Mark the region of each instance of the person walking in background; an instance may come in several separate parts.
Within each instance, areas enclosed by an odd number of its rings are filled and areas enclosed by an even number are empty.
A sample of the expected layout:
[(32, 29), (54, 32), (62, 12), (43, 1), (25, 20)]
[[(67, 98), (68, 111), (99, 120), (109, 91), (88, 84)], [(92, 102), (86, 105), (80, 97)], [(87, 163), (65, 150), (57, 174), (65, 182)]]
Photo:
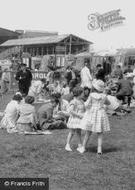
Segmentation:
[(104, 89), (104, 82), (100, 80), (97, 80), (95, 79), (92, 84), (92, 91), (88, 99), (85, 103), (86, 111), (83, 118), (80, 123), (80, 127), (85, 131), (85, 134), (83, 142), (81, 147), (77, 148), (80, 153), (84, 153), (86, 149), (86, 146), (88, 142), (89, 138), (92, 133), (97, 133), (98, 135), (98, 145), (97, 152), (98, 154), (102, 154), (102, 144), (103, 132), (105, 132), (110, 131), (110, 127), (108, 117), (105, 110), (104, 104), (109, 105), (110, 103), (108, 99), (107, 98), (106, 94), (103, 93)]
[(9, 73), (7, 68), (5, 68), (2, 74), (1, 81), (1, 91), (2, 95), (6, 93), (7, 93), (7, 92), (9, 89), (10, 77), (10, 73)]
[(15, 78), (18, 82), (19, 91), (25, 96), (28, 94), (29, 88), (31, 85), (32, 77), (32, 73), (26, 68), (26, 64), (22, 64), (19, 66), (21, 66), (19, 71), (16, 73), (16, 77)]
[(69, 133), (67, 138), (66, 147), (65, 145), (65, 150), (69, 151), (73, 151), (72, 150), (70, 146), (71, 141), (73, 136), (74, 136), (75, 132), (77, 134), (78, 142), (78, 146), (77, 150), (80, 146), (81, 147), (82, 142), (81, 139), (81, 127), (80, 122), (83, 117), (85, 110), (84, 102), (83, 101), (81, 97), (82, 95), (83, 89), (79, 87), (75, 87), (73, 90), (73, 93), (74, 97), (72, 101), (70, 102), (69, 107), (69, 116), (70, 114), (68, 121), (67, 126), (69, 129)]
[(69, 84), (72, 79), (72, 71), (71, 66), (67, 66), (65, 76), (66, 81), (68, 85), (69, 85)]
[(90, 73), (90, 71), (88, 67), (88, 63), (86, 59), (84, 62), (84, 63), (83, 67), (81, 71), (81, 86), (82, 88), (87, 87), (90, 89), (91, 89), (92, 83), (92, 77)]

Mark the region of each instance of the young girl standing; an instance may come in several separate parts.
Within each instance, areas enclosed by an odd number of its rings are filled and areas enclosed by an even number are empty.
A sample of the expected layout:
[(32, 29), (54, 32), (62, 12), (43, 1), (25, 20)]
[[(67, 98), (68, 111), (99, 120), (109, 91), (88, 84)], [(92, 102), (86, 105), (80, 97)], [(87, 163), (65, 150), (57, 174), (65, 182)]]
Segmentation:
[(72, 138), (75, 133), (76, 132), (78, 140), (78, 146), (77, 150), (80, 146), (81, 147), (82, 142), (81, 141), (81, 127), (80, 122), (83, 117), (85, 110), (85, 108), (83, 100), (81, 98), (83, 90), (82, 88), (78, 87), (77, 87), (73, 89), (73, 95), (74, 97), (72, 101), (70, 102), (69, 107), (69, 112), (70, 116), (68, 121), (67, 126), (69, 129), (69, 133), (67, 138), (67, 142), (65, 148), (68, 151), (72, 151), (71, 146), (70, 148), (70, 143)]
[(105, 94), (103, 93), (104, 89), (104, 82), (100, 80), (94, 80), (92, 86), (93, 86), (92, 91), (88, 99), (85, 104), (86, 110), (86, 111), (82, 120), (80, 124), (82, 129), (86, 131), (83, 142), (82, 147), (81, 147), (77, 150), (81, 153), (85, 152), (86, 147), (89, 137), (93, 131), (93, 133), (97, 133), (98, 137), (98, 143), (97, 152), (98, 154), (102, 154), (102, 142), (103, 132), (105, 132), (110, 131), (110, 127), (108, 117), (106, 113), (104, 104), (109, 105), (110, 103)]

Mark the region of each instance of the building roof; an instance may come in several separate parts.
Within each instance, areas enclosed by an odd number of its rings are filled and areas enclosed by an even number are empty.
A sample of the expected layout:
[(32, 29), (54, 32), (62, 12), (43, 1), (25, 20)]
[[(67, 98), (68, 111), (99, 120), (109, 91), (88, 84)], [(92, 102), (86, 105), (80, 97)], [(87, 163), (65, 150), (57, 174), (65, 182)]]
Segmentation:
[(122, 49), (118, 49), (117, 55), (121, 55), (130, 56), (135, 56), (135, 48), (124, 48)]
[(12, 31), (8, 29), (2, 28), (0, 26), (0, 37), (5, 36), (19, 36), (20, 34), (18, 32)]
[(15, 39), (9, 40), (0, 45), (0, 46), (5, 47), (14, 46), (29, 45), (44, 44), (55, 44), (61, 42), (65, 39), (71, 36), (79, 39), (85, 43), (88, 44), (92, 44), (92, 42), (90, 42), (74, 35), (70, 34), (64, 34), (66, 35), (61, 35), (49, 36), (39, 37), (31, 38)]
[(30, 38), (37, 37), (41, 37), (58, 35), (58, 32), (51, 32), (47, 31), (35, 30), (16, 30), (16, 32), (20, 33), (19, 39), (24, 38)]
[(82, 52), (80, 53), (75, 55), (76, 58), (81, 57), (91, 57), (92, 54), (90, 52), (84, 51), (86, 52)]

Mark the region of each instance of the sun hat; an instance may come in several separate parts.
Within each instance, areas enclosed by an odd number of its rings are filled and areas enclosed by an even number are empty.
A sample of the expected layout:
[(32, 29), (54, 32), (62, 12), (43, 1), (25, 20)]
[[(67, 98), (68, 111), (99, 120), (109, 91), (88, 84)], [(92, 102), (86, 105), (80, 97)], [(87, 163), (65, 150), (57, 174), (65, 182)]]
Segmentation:
[(94, 88), (100, 92), (103, 92), (104, 90), (105, 85), (103, 81), (101, 80), (95, 80), (97, 79), (93, 80), (92, 85)]

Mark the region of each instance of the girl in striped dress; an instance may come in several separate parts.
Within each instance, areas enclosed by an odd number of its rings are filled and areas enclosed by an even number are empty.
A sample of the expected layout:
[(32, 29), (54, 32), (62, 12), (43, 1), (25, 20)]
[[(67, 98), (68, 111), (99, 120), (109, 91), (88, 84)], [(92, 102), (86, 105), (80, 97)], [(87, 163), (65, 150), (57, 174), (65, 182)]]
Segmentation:
[(67, 126), (69, 129), (69, 133), (67, 138), (67, 142), (65, 148), (68, 151), (72, 151), (71, 146), (70, 148), (70, 144), (71, 140), (75, 133), (76, 133), (78, 140), (78, 148), (80, 147), (82, 143), (81, 140), (81, 126), (80, 124), (81, 120), (83, 117), (85, 110), (85, 108), (84, 103), (82, 99), (82, 95), (83, 89), (80, 87), (75, 87), (73, 90), (73, 97), (74, 95), (73, 101), (72, 99), (69, 105), (69, 116), (70, 114), (68, 121)]
[(102, 154), (102, 140), (103, 132), (105, 132), (110, 131), (110, 127), (108, 117), (106, 113), (106, 112), (104, 104), (109, 105), (110, 103), (105, 94), (103, 93), (104, 89), (104, 82), (100, 80), (94, 80), (92, 86), (92, 91), (87, 100), (85, 103), (86, 111), (82, 120), (80, 124), (82, 129), (86, 131), (83, 142), (82, 147), (81, 147), (77, 150), (81, 153), (85, 152), (85, 150), (89, 137), (90, 136), (92, 132), (98, 134), (98, 145), (97, 152), (98, 154)]

